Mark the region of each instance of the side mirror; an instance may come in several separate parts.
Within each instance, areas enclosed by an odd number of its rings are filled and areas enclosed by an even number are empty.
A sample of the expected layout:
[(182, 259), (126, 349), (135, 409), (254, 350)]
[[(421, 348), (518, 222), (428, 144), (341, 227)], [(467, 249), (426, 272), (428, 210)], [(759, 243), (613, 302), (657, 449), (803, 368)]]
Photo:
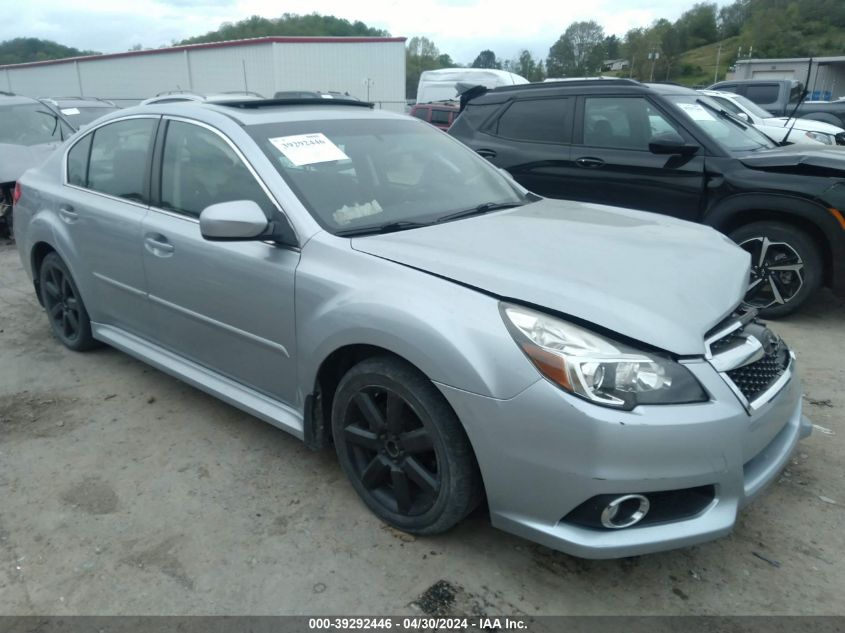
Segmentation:
[(752, 123), (751, 118), (746, 112), (737, 112), (736, 116), (747, 123)]
[(241, 241), (267, 239), (266, 233), (269, 225), (268, 219), (256, 202), (249, 200), (239, 200), (215, 204), (207, 207), (200, 214), (200, 230), (203, 238), (213, 241)]
[(665, 132), (652, 137), (649, 142), (649, 151), (654, 154), (663, 155), (689, 155), (695, 153), (700, 146), (687, 144), (681, 136), (674, 132)]

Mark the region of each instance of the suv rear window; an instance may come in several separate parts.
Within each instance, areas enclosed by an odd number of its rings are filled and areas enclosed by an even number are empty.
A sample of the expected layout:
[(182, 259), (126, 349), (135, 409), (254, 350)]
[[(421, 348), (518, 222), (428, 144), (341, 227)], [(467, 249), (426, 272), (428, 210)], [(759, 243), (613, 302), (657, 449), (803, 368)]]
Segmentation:
[(563, 98), (527, 99), (514, 101), (506, 111), (499, 117), (496, 133), (500, 136), (518, 140), (563, 143), (568, 141), (571, 124), (568, 99)]

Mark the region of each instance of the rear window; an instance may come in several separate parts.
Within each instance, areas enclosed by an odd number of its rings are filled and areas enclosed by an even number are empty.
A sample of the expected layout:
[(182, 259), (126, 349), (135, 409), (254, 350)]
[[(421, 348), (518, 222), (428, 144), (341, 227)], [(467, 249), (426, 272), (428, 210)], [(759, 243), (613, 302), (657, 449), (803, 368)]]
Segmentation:
[(554, 98), (550, 99), (527, 99), (514, 101), (498, 120), (497, 135), (517, 140), (563, 143), (568, 140), (571, 123), (568, 113), (568, 99)]
[(438, 124), (446, 124), (450, 123), (452, 111), (448, 110), (432, 109), (431, 122)]
[(421, 108), (416, 108), (412, 109), (411, 115), (417, 118), (427, 121), (429, 120), (428, 114), (430, 109), (423, 107), (419, 107)]
[(69, 137), (74, 131), (64, 121), (46, 105), (25, 103), (0, 107), (0, 143), (15, 145), (31, 146), (54, 142), (60, 142)]

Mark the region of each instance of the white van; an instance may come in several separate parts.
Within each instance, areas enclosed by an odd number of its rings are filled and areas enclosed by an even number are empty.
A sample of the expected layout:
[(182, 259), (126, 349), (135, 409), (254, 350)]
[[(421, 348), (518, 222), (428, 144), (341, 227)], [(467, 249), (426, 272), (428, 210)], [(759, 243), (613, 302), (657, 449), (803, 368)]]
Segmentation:
[(428, 103), (438, 101), (455, 101), (459, 99), (456, 87), (457, 83), (470, 83), (491, 88), (508, 85), (524, 84), (529, 83), (524, 77), (507, 71), (492, 69), (470, 68), (448, 68), (421, 72), (419, 80), (416, 103)]

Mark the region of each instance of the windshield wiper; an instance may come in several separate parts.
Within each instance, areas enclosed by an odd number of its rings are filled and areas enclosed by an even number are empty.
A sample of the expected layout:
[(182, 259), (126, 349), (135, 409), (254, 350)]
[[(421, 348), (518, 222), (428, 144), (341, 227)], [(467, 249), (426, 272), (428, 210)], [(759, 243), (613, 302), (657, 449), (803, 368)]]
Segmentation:
[(436, 219), (434, 223), (439, 223), (486, 213), (491, 211), (512, 208), (522, 206), (527, 202), (487, 202), (472, 208), (450, 213), (442, 216)]
[(748, 123), (744, 121), (735, 115), (723, 109), (719, 109), (714, 107), (702, 100), (696, 99), (697, 103), (715, 112), (723, 118), (725, 118), (736, 124), (744, 130), (748, 128)]
[(374, 226), (357, 227), (334, 232), (336, 236), (350, 237), (374, 234), (382, 234), (427, 226), (431, 223), (408, 221), (396, 221)]

